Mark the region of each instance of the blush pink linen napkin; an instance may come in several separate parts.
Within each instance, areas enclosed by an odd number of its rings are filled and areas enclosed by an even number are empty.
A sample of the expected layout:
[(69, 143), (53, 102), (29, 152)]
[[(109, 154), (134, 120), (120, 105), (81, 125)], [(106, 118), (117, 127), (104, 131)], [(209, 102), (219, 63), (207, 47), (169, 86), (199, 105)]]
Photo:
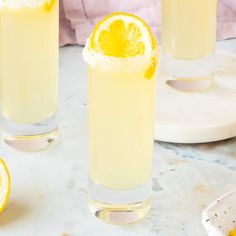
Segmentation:
[[(75, 44), (84, 45), (86, 40), (96, 23), (109, 13), (120, 11), (132, 13), (137, 15), (144, 19), (150, 26), (153, 32), (158, 39), (160, 38), (160, 0), (124, 0), (120, 1), (116, 0), (60, 0), (60, 47), (69, 44)], [(218, 40), (236, 37), (236, 0), (219, 0), (218, 9)]]

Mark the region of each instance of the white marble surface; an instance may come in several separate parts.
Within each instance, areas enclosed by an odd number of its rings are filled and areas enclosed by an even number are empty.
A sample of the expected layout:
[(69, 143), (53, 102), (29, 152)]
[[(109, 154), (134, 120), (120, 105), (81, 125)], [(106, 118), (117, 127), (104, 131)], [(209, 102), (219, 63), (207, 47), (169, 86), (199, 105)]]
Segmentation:
[[(153, 208), (149, 215), (140, 223), (124, 227), (107, 225), (99, 221), (89, 213), (86, 202), (87, 194), (86, 188), (87, 182), (87, 88), (85, 69), (85, 65), (81, 58), (81, 47), (67, 47), (61, 49), (60, 72), (60, 108), (59, 112), (60, 122), (60, 136), (57, 142), (48, 149), (40, 153), (30, 154), (18, 152), (1, 143), (0, 153), (8, 164), (12, 178), (12, 192), (7, 209), (0, 216), (0, 235), (9, 236), (115, 236), (207, 236), (201, 224), (201, 212), (209, 203), (224, 193), (236, 187), (236, 139), (216, 143), (196, 145), (184, 145), (156, 142), (154, 151)], [(229, 47), (231, 51), (236, 51), (236, 40), (222, 43), (224, 48)]]

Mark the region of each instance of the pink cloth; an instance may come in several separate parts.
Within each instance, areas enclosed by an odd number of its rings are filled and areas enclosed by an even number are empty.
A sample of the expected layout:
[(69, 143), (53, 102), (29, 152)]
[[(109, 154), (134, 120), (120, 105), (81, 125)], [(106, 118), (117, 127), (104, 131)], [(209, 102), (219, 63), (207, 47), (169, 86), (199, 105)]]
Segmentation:
[[(60, 0), (60, 46), (68, 44), (75, 44), (84, 45), (87, 37), (88, 37), (96, 23), (106, 15), (113, 12), (120, 11), (133, 13), (141, 17), (149, 24), (158, 39), (160, 36), (160, 0), (128, 0), (130, 1), (109, 0)], [(219, 0), (218, 23), (218, 39), (223, 39), (236, 37), (236, 0)]]

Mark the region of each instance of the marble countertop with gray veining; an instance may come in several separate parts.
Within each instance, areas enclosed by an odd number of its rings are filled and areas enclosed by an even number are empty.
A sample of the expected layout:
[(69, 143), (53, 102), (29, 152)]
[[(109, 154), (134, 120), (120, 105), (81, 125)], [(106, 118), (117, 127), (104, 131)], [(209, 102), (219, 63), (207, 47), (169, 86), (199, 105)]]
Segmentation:
[[(201, 224), (201, 212), (208, 204), (222, 194), (236, 187), (236, 139), (232, 139), (215, 143), (192, 145), (175, 144), (155, 142), (154, 149), (153, 202), (153, 207), (149, 215), (141, 222), (127, 226), (118, 226), (108, 225), (100, 221), (91, 215), (87, 207), (87, 94), (86, 67), (81, 57), (81, 47), (65, 47), (60, 50), (60, 93), (59, 102), (60, 136), (56, 143), (46, 150), (33, 154), (18, 152), (1, 143), (0, 153), (7, 163), (11, 173), (12, 181), (12, 191), (8, 206), (0, 216), (0, 234), (6, 236), (119, 236), (207, 236)], [(236, 40), (229, 40), (218, 43), (218, 47), (236, 53)]]

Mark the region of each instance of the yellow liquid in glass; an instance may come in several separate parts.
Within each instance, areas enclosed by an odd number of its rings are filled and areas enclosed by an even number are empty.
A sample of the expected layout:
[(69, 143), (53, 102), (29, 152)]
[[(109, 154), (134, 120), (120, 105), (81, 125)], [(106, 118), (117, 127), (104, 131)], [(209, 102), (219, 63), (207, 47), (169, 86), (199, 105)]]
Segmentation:
[(181, 59), (197, 59), (206, 56), (214, 51), (215, 47), (216, 37), (216, 27), (217, 5), (217, 0), (162, 0), (162, 41), (164, 50), (172, 56)]
[(155, 82), (154, 77), (150, 79), (144, 78), (145, 70), (139, 69), (139, 65), (134, 71), (118, 70), (114, 71), (110, 68), (106, 70), (97, 65), (94, 67), (89, 67), (89, 109), (90, 163), (90, 175), (93, 181), (98, 184), (114, 190), (126, 190), (140, 186), (146, 183), (151, 178), (152, 170), (153, 138), (154, 110)]
[(47, 9), (43, 6), (35, 8), (31, 8), (11, 9), (7, 8), (2, 10), (1, 17), (1, 29), (2, 33), (1, 38), (2, 62), (1, 101), (1, 107), (3, 116), (9, 119), (17, 122), (32, 123), (39, 122), (48, 118), (55, 113), (57, 105), (58, 64), (58, 3), (56, 0), (51, 9)]

